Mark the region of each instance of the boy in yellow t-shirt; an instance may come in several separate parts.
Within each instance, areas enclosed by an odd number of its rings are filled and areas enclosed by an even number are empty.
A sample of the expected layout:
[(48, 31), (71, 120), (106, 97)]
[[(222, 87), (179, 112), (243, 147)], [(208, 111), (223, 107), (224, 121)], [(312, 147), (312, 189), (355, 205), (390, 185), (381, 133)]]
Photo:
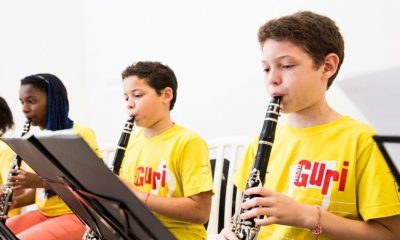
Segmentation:
[[(400, 239), (400, 197), (393, 177), (375, 143), (372, 138), (374, 131), (369, 127), (337, 112), (328, 105), (325, 94), (339, 71), (344, 57), (344, 41), (336, 24), (330, 18), (311, 12), (299, 12), (294, 14), (271, 20), (259, 28), (258, 37), (262, 51), (262, 64), (265, 74), (265, 83), (268, 93), (273, 97), (281, 97), (281, 110), (286, 116), (286, 123), (279, 122), (277, 127), (263, 187), (255, 187), (246, 190), (245, 195), (259, 195), (242, 204), (242, 209), (248, 210), (239, 216), (243, 219), (254, 218), (261, 215), (265, 217), (255, 219), (255, 224), (261, 226), (258, 239), (377, 239)], [(258, 139), (255, 139), (248, 149), (242, 164), (235, 175), (235, 183), (240, 189), (245, 190), (245, 185), (258, 147)], [(228, 226), (218, 235), (218, 239), (238, 239)]]
[(122, 74), (124, 94), (127, 104), (128, 114), (135, 117), (135, 125), (141, 127), (139, 131), (133, 133), (130, 139), (120, 171), (120, 175), (129, 187), (172, 233), (178, 239), (193, 240), (206, 239), (206, 232), (203, 224), (208, 220), (211, 205), (212, 189), (212, 177), (207, 145), (199, 135), (173, 122), (170, 116), (170, 112), (173, 108), (176, 100), (177, 82), (175, 75), (169, 67), (157, 62), (138, 62), (126, 68)]

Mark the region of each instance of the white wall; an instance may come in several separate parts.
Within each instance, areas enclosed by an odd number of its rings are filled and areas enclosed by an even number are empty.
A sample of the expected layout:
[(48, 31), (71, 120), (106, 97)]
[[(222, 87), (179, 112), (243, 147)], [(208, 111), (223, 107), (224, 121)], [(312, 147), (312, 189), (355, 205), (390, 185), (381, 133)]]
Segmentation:
[[(123, 99), (120, 73), (127, 65), (140, 60), (158, 60), (173, 68), (178, 78), (179, 86), (176, 107), (172, 112), (175, 121), (196, 131), (208, 139), (230, 135), (255, 135), (259, 133), (268, 99), (264, 88), (259, 49), (256, 36), (258, 27), (268, 19), (301, 10), (311, 10), (333, 17), (341, 29), (346, 41), (346, 58), (337, 82), (350, 79), (354, 76), (376, 72), (391, 67), (400, 65), (399, 51), (400, 31), (396, 25), (400, 20), (400, 2), (393, 0), (379, 1), (367, 0), (362, 2), (354, 0), (321, 1), (305, 0), (265, 0), (243, 1), (226, 0), (180, 1), (154, 1), (69, 0), (59, 1), (46, 0), (24, 1), (12, 1), (0, 0), (0, 79), (1, 83), (0, 92), (11, 104), (17, 118), (18, 128), (22, 125), (23, 118), (18, 101), (18, 80), (30, 73), (51, 72), (59, 76), (68, 88), (71, 104), (71, 115), (74, 120), (92, 126), (98, 135), (100, 146), (115, 145), (127, 116)], [(366, 122), (364, 117), (339, 88), (334, 86), (329, 92), (328, 96), (332, 104), (344, 114), (349, 114)]]
[(85, 66), (83, 21), (80, 1), (12, 1), (0, 0), (0, 93), (10, 104), (17, 122), (16, 131), (21, 132), (24, 119), (18, 99), (20, 79), (28, 75), (45, 72), (53, 73), (61, 78), (66, 86), (70, 96), (70, 101), (73, 115), (91, 122), (87, 119), (89, 102), (87, 96), (87, 82), (84, 78)]

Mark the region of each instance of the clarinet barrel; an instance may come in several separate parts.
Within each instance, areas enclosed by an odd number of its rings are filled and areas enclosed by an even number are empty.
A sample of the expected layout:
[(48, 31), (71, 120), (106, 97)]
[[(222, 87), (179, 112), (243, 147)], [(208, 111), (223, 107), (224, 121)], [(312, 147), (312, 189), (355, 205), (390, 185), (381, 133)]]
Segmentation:
[[(267, 170), (269, 160), (275, 136), (275, 132), (278, 120), (280, 108), (280, 97), (274, 97), (269, 104), (261, 132), (259, 138), (259, 142), (254, 164), (250, 172), (246, 185), (246, 189), (259, 186), (263, 186)], [(260, 228), (260, 227), (255, 224), (254, 219), (245, 219), (247, 220), (240, 219), (240, 215), (236, 215), (233, 220), (233, 225), (232, 230), (239, 239), (244, 240), (252, 240), (257, 238)], [(257, 196), (255, 195), (247, 195), (243, 194), (242, 202), (246, 202)], [(240, 214), (250, 210), (241, 209)]]

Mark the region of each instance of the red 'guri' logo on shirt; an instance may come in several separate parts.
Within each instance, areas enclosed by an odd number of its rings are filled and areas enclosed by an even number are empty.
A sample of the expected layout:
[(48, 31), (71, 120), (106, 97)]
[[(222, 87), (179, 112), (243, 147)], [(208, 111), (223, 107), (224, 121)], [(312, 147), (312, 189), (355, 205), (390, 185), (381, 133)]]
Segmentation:
[(332, 169), (327, 169), (326, 163), (320, 162), (311, 162), (308, 160), (301, 160), (297, 166), (295, 178), (294, 185), (298, 187), (302, 187), (313, 186), (322, 187), (321, 192), (322, 194), (326, 195), (328, 191), (330, 185), (332, 181), (339, 181), (338, 191), (344, 191), (347, 177), (349, 162), (344, 160), (342, 168), (340, 172)]
[(136, 168), (134, 185), (137, 186), (143, 186), (146, 184), (152, 184), (152, 189), (154, 190), (158, 188), (156, 187), (165, 187), (166, 185), (166, 165), (164, 164), (161, 171), (157, 171), (150, 167), (140, 167)]

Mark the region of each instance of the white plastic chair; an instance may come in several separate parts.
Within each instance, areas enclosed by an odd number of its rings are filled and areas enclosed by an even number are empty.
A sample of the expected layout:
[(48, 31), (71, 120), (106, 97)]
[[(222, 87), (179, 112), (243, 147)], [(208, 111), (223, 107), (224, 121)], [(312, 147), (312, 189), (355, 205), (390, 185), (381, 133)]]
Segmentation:
[[(213, 239), (218, 234), (219, 220), (220, 204), (221, 200), (226, 204), (222, 204), (224, 208), (223, 226), (229, 225), (233, 214), (232, 210), (233, 199), (236, 199), (235, 204), (234, 211), (240, 210), (241, 196), (241, 192), (237, 190), (234, 197), (234, 193), (233, 176), (235, 171), (238, 166), (249, 143), (250, 143), (251, 137), (245, 136), (232, 136), (228, 137), (220, 138), (208, 141), (210, 155), (210, 159), (215, 159), (215, 165), (213, 178), (214, 180), (214, 194), (212, 198), (212, 203), (210, 216), (207, 228), (208, 239)], [(221, 186), (223, 180), (226, 180), (226, 186), (225, 199), (221, 199)], [(224, 177), (223, 170), (224, 159), (229, 161), (228, 175)]]
[(109, 146), (101, 149), (101, 153), (103, 158), (104, 163), (109, 167), (111, 167), (112, 162), (116, 151), (116, 147), (114, 146)]

